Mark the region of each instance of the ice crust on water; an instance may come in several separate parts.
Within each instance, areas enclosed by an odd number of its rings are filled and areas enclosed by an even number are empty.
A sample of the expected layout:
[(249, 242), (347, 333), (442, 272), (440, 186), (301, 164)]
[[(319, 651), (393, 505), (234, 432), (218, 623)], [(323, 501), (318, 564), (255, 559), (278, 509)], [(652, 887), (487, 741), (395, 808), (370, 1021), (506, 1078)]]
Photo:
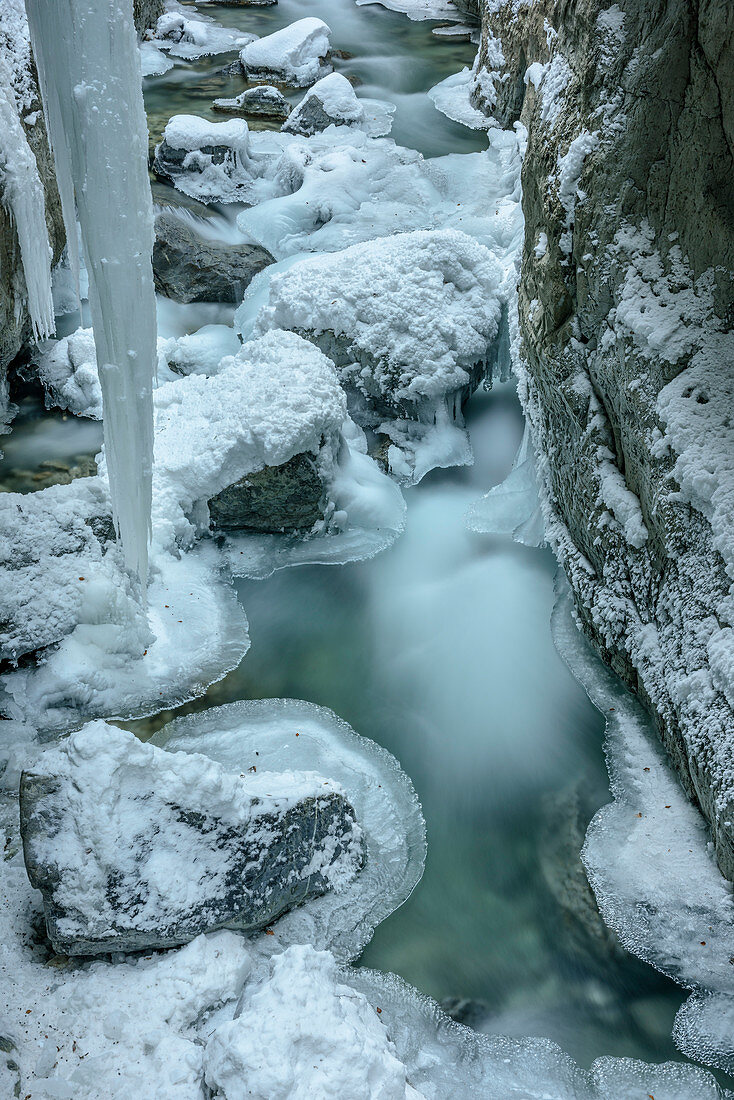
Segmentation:
[(689, 1058), (730, 1071), (734, 1066), (730, 1029), (734, 1018), (734, 968), (731, 963), (734, 936), (734, 903), (731, 884), (724, 879), (717, 867), (705, 822), (680, 786), (646, 712), (593, 652), (574, 622), (570, 596), (564, 581), (552, 619), (556, 646), (595, 704), (605, 714), (607, 726), (606, 751), (614, 801), (600, 810), (591, 822), (581, 856), (603, 917), (627, 949), (694, 992), (678, 1013), (674, 1039)]
[(306, 93), (282, 127), (282, 132), (291, 133), (311, 134), (316, 130), (325, 128), (324, 121), (337, 125), (354, 126), (374, 137), (388, 135), (392, 125), (392, 115), (395, 110), (394, 105), (376, 100), (358, 98), (350, 82), (342, 74), (334, 72), (318, 80)]
[(75, 199), (90, 284), (90, 304), (99, 361), (103, 364), (100, 376), (105, 409), (104, 426), (112, 504), (127, 564), (146, 585), (150, 525), (152, 441), (152, 382), (156, 359), (156, 315), (151, 258), (154, 232), (151, 194), (147, 171), (148, 135), (141, 88), (141, 69), (131, 5), (121, 0), (103, 0), (92, 5), (86, 0), (72, 0), (67, 9), (39, 0), (28, 0), (27, 10), (59, 186), (67, 238), (73, 256), (76, 233)]
[(203, 15), (172, 0), (167, 0), (165, 12), (159, 17), (150, 42), (143, 43), (141, 51), (150, 46), (158, 52), (167, 51), (170, 55), (187, 60), (192, 60), (205, 56), (237, 50), (256, 39), (256, 35), (220, 25), (211, 17)]
[(326, 59), (329, 55), (331, 30), (325, 22), (315, 17), (306, 17), (246, 46), (239, 53), (246, 75), (269, 79), (298, 87), (308, 86), (330, 71)]
[(497, 126), (496, 119), (473, 106), (470, 98), (476, 82), (476, 69), (465, 67), (459, 73), (453, 74), (430, 89), (427, 93), (437, 110), (452, 120), (460, 123), (472, 129), (489, 130)]
[(216, 1029), (207, 1044), (204, 1060), (205, 1079), (215, 1098), (222, 1100), (271, 1100), (339, 1096), (357, 1100), (418, 1100), (419, 1095), (406, 1081), (406, 1067), (400, 1062), (385, 1027), (369, 1000), (344, 982), (335, 958), (328, 952), (318, 952), (308, 945), (294, 945), (271, 960), (269, 975), (263, 981), (247, 983), (235, 1018)]
[(370, 4), (378, 4), (385, 8), (408, 16), (411, 20), (415, 21), (453, 19), (457, 21), (460, 17), (460, 13), (453, 0), (356, 0), (357, 6), (364, 6)]
[(373, 934), (374, 928), (408, 897), (421, 876), (425, 858), (425, 825), (411, 782), (390, 752), (357, 734), (330, 710), (297, 699), (239, 701), (174, 720), (154, 736), (153, 744), (175, 751), (200, 752), (238, 774), (253, 765), (268, 771), (316, 771), (339, 784), (355, 811), (366, 843), (366, 862), (360, 874), (339, 893), (310, 899), (301, 907), (282, 916), (273, 927), (275, 937), (268, 937), (268, 951), (306, 942), (318, 949), (330, 949), (340, 960), (351, 960), (359, 954)]
[(502, 483), (494, 487), (482, 498), (472, 504), (467, 514), (467, 526), (472, 532), (502, 535), (512, 535), (515, 541), (531, 546), (540, 546), (544, 540), (544, 523), (538, 491), (536, 466), (529, 427), (526, 423), (522, 441), (514, 460), (512, 470)]

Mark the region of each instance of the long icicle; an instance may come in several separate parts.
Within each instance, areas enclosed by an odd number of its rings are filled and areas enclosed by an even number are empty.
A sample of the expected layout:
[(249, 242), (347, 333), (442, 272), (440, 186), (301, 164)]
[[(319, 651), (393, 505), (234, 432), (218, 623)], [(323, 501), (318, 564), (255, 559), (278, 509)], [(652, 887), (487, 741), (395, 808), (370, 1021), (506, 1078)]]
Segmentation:
[(139, 575), (145, 593), (150, 530), (153, 435), (152, 384), (156, 361), (156, 312), (151, 257), (154, 238), (152, 200), (147, 170), (148, 134), (142, 95), (142, 77), (131, 0), (25, 0), (59, 185), (68, 241), (76, 241), (75, 200), (90, 283), (90, 303), (103, 400), (105, 448), (113, 511), (127, 566)]

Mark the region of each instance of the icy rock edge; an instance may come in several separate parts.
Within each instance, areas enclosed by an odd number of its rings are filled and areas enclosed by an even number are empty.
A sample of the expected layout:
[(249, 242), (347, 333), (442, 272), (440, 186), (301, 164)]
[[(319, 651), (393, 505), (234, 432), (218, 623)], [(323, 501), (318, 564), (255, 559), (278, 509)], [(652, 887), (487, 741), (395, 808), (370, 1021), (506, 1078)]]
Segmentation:
[(332, 711), (304, 701), (285, 699), (270, 699), (237, 702), (173, 720), (153, 737), (151, 744), (173, 751), (200, 752), (238, 775), (252, 767), (269, 772), (292, 770), (322, 773), (339, 786), (354, 811), (364, 837), (365, 859), (362, 871), (338, 892), (310, 899), (307, 904), (284, 915), (274, 928), (275, 937), (268, 937), (268, 949), (282, 949), (292, 943), (308, 943), (317, 948), (330, 950), (340, 961), (355, 959), (371, 938), (376, 926), (407, 899), (422, 875), (426, 851), (425, 825), (413, 784), (389, 751), (362, 737)]

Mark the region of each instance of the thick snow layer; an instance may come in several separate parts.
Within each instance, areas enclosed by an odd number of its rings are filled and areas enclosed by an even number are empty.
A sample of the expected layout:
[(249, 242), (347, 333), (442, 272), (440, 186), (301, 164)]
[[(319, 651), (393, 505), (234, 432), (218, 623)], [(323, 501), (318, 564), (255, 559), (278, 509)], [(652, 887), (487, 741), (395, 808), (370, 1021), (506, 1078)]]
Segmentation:
[(422, 874), (425, 855), (425, 829), (420, 807), (411, 783), (393, 756), (385, 749), (361, 737), (331, 711), (306, 702), (276, 699), (238, 702), (174, 720), (155, 735), (152, 742), (170, 750), (199, 751), (238, 775), (254, 765), (266, 772), (289, 770), (316, 772), (330, 777), (344, 792), (362, 828), (366, 849), (366, 863), (357, 877), (338, 892), (310, 899), (302, 906), (284, 915), (273, 927), (274, 937), (269, 937), (269, 947), (276, 950), (297, 942), (332, 951), (340, 959), (354, 959), (372, 936), (375, 927), (407, 898)]
[(73, 0), (66, 9), (37, 0), (28, 0), (27, 7), (60, 193), (68, 245), (76, 240), (78, 217), (90, 283), (90, 305), (101, 372), (100, 377), (105, 408), (104, 429), (111, 498), (127, 566), (145, 582), (147, 576), (152, 476), (152, 382), (156, 364), (156, 313), (151, 257), (154, 238), (152, 202), (148, 172), (148, 132), (142, 94), (140, 58), (131, 5), (120, 0), (102, 0), (91, 7), (83, 0)]
[(235, 153), (246, 159), (248, 148), (248, 127), (245, 119), (232, 119), (220, 122), (214, 122), (198, 116), (181, 114), (173, 116), (166, 125), (163, 135), (165, 141), (172, 148), (189, 152), (208, 146), (227, 146)]
[(344, 355), (357, 364), (349, 380), (369, 396), (377, 395), (396, 403), (441, 397), (469, 384), (471, 369), (486, 362), (499, 326), (501, 269), (489, 250), (468, 236), (454, 230), (412, 232), (357, 245), (336, 253), (305, 258), (269, 279), (269, 303), (260, 310), (254, 326), (255, 334), (276, 327), (344, 337)]
[(245, 46), (239, 54), (247, 76), (264, 77), (298, 87), (309, 86), (330, 70), (325, 61), (329, 53), (331, 30), (322, 20), (309, 16)]
[(722, 1023), (733, 1018), (734, 976), (731, 960), (734, 931), (734, 904), (731, 884), (724, 879), (716, 864), (705, 821), (681, 788), (646, 712), (590, 649), (573, 620), (570, 596), (564, 586), (552, 619), (556, 646), (607, 721), (606, 752), (614, 801), (598, 812), (588, 829), (582, 857), (603, 917), (627, 949), (685, 986), (697, 990), (680, 1011), (674, 1036), (687, 1054), (695, 1060), (729, 1069), (734, 1065), (730, 1036), (723, 1042)]
[(419, 1094), (407, 1083), (405, 1066), (400, 1062), (385, 1027), (367, 998), (344, 983), (337, 962), (330, 953), (315, 951), (310, 945), (293, 946), (271, 960), (271, 974), (258, 984), (249, 984), (239, 1005), (237, 1018), (216, 1028), (207, 1044), (204, 1061), (206, 1083), (218, 1100), (312, 1100), (317, 1097), (347, 1097), (351, 1100), (418, 1100)]
[(200, 14), (171, 0), (167, 0), (167, 9), (159, 18), (150, 43), (143, 43), (141, 53), (148, 45), (159, 52), (166, 50), (170, 55), (187, 60), (192, 60), (200, 57), (238, 50), (256, 39), (256, 35), (221, 26), (210, 17)]
[(174, 62), (152, 42), (148, 41), (143, 41), (139, 46), (141, 62), (141, 69), (143, 77), (162, 75), (169, 71), (173, 66)]
[[(52, 902), (48, 927), (54, 943), (88, 942), (99, 950), (115, 950), (115, 928), (123, 942), (175, 944), (194, 938), (197, 932), (252, 922), (257, 913), (267, 912), (267, 894), (278, 880), (277, 905), (289, 891), (300, 895), (313, 874), (337, 892), (349, 884), (362, 865), (361, 828), (352, 819), (330, 816), (328, 829), (307, 848), (305, 837), (286, 847), (280, 822), (287, 813), (309, 799), (308, 817), (328, 809), (325, 800), (344, 794), (337, 783), (314, 772), (278, 771), (231, 772), (206, 756), (182, 752), (171, 753), (139, 741), (133, 734), (96, 720), (43, 754), (35, 773), (52, 778), (56, 789), (41, 791), (35, 803), (31, 780), (24, 845), (25, 857), (40, 870)], [(251, 878), (233, 888), (233, 878), (246, 867)], [(270, 861), (274, 870), (261, 882), (257, 871)], [(247, 849), (236, 840), (246, 838)]]
[(328, 124), (352, 126), (362, 130), (374, 137), (386, 135), (390, 132), (395, 105), (375, 100), (358, 98), (351, 84), (343, 75), (334, 72), (318, 80), (306, 93), (282, 127), (282, 132), (309, 134), (325, 128)]
[[(16, 228), (25, 285), (25, 296), (34, 338), (41, 339), (48, 337), (55, 329), (53, 304), (51, 292), (51, 262), (52, 254), (45, 217), (45, 196), (36, 161), (25, 134), (19, 115), (22, 106), (18, 101), (13, 85), (13, 75), (9, 53), (3, 50), (0, 54), (0, 173), (2, 177), (2, 190), (0, 199)], [(21, 58), (13, 58), (15, 64), (21, 63)], [(13, 18), (12, 5), (8, 13)]]

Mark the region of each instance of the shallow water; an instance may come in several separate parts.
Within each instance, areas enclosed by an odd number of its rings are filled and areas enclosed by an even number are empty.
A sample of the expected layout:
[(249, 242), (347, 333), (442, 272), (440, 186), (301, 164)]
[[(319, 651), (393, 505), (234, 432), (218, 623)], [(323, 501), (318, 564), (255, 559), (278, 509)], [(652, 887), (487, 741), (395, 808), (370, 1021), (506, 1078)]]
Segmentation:
[[(468, 414), (476, 460), (472, 468), (434, 473), (409, 492), (407, 532), (390, 550), (368, 562), (339, 567), (306, 567), (279, 572), (265, 581), (240, 581), (237, 588), (250, 622), (252, 647), (241, 666), (178, 715), (236, 699), (290, 696), (329, 706), (361, 733), (390, 748), (411, 776), (424, 808), (429, 835), (426, 875), (407, 903), (380, 926), (362, 961), (373, 967), (394, 971), (436, 998), (470, 999), (471, 1020), (488, 1032), (549, 1036), (585, 1065), (602, 1054), (682, 1060), (670, 1038), (673, 1017), (683, 998), (682, 990), (616, 948), (598, 921), (577, 857), (588, 819), (610, 797), (602, 750), (603, 721), (555, 653), (549, 629), (555, 564), (549, 552), (467, 532), (463, 517), (470, 503), (507, 474), (522, 433), (522, 416), (511, 384), (474, 396)], [(393, 138), (430, 156), (483, 149), (487, 138), (444, 119), (424, 94), (428, 88), (472, 60), (473, 46), (435, 39), (427, 23), (413, 23), (378, 6), (357, 8), (351, 0), (282, 0), (273, 8), (201, 7), (221, 22), (264, 34), (305, 15), (318, 14), (332, 25), (334, 47), (355, 56), (335, 61), (336, 69), (360, 81), (358, 93), (397, 103)], [(212, 98), (241, 91), (243, 79), (221, 74), (230, 54), (185, 64), (145, 83), (153, 138), (174, 112), (209, 113)], [(30, 404), (4, 445), (7, 468), (96, 449), (100, 426), (59, 416), (44, 417)], [(147, 737), (173, 716), (170, 712), (129, 726)], [(182, 202), (180, 194), (157, 184), (156, 195)], [(203, 323), (193, 307), (185, 330)]]

